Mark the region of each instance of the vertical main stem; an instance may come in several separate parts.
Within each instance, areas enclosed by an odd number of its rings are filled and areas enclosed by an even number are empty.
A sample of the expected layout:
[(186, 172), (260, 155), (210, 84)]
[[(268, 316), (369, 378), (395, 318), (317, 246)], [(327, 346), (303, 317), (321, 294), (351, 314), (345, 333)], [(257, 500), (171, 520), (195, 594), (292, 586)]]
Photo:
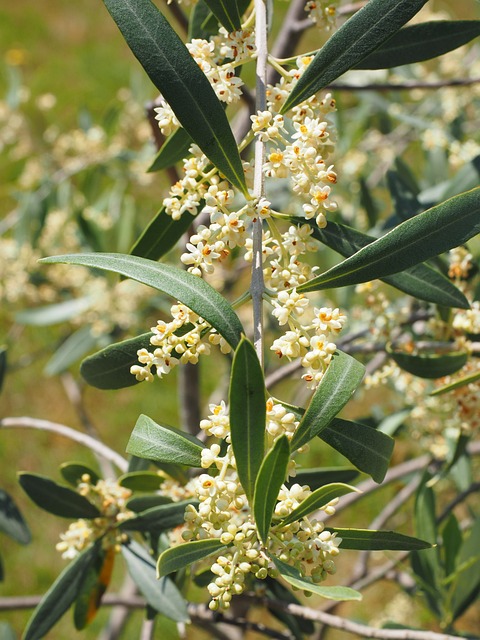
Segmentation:
[[(264, 288), (262, 254), (262, 220), (259, 215), (253, 223), (253, 256), (251, 285), (250, 289), (253, 303), (254, 341), (255, 350), (263, 367), (263, 298)], [(267, 44), (267, 13), (265, 0), (255, 0), (255, 7), (256, 15), (255, 26), (257, 55), (256, 72), (256, 111), (264, 111), (266, 107)], [(265, 145), (257, 136), (254, 148), (254, 184), (253, 188), (254, 196), (258, 199), (264, 196), (264, 177), (263, 170), (265, 151)]]

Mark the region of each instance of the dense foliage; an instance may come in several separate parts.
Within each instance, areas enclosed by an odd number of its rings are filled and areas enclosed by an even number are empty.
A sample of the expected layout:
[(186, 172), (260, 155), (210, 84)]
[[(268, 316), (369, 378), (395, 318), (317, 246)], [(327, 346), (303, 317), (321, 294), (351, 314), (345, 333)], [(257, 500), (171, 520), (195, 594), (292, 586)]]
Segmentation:
[[(88, 628), (103, 602), (119, 555), (141, 598), (119, 602), (146, 610), (141, 638), (154, 636), (157, 618), (174, 620), (180, 635), (185, 623), (206, 627), (213, 636), (219, 620), (279, 638), (301, 638), (336, 627), (368, 638), (478, 638), (469, 630), (468, 615), (480, 592), (478, 468), (480, 414), (479, 145), (475, 140), (480, 98), (474, 82), (458, 86), (465, 68), (473, 80), (479, 65), (472, 42), (480, 33), (480, 21), (432, 15), (427, 0), (369, 0), (360, 6), (337, 2), (184, 0), (156, 7), (150, 0), (103, 0), (124, 39), (160, 95), (148, 106), (146, 117), (129, 93), (104, 127), (88, 122), (79, 130), (63, 134), (52, 127), (44, 133), (45, 151), (35, 154), (31, 140), (22, 149), (12, 131), (24, 125), (18, 86), (4, 103), (0, 139), (15, 176), (17, 207), (1, 224), (0, 298), (8, 305), (9, 321), (37, 327), (68, 323), (69, 334), (49, 360), (45, 373), (62, 376), (71, 368), (88, 385), (114, 395), (134, 385), (140, 399), (148, 384), (162, 386), (175, 369), (181, 397), (179, 424), (172, 427), (161, 413), (140, 416), (128, 433), (119, 433), (115, 451), (93, 435), (45, 420), (3, 417), (2, 428), (40, 428), (84, 443), (98, 458), (98, 466), (68, 461), (60, 465), (61, 482), (33, 471), (19, 472), (19, 484), (35, 504), (51, 514), (72, 520), (56, 547), (68, 564), (38, 603), (22, 636), (26, 640), (42, 639), (71, 607), (76, 630)], [(327, 613), (341, 602), (360, 601), (367, 585), (382, 579), (395, 581), (399, 596), (421, 599), (437, 632), (418, 630), (422, 623), (391, 610), (366, 614), (367, 627)], [(135, 195), (163, 170), (172, 182), (155, 215), (142, 229)], [(21, 544), (30, 543), (30, 530), (11, 493), (0, 491), (0, 530)], [(363, 522), (361, 499), (394, 481), (399, 490), (383, 508), (375, 501), (375, 519), (368, 528)], [(344, 549), (361, 552), (350, 576), (343, 563)], [(268, 628), (248, 619), (248, 609), (261, 605)], [(0, 351), (0, 381), (9, 374), (8, 345)], [(381, 568), (371, 563), (371, 552), (390, 552)], [(215, 390), (203, 394), (198, 365)], [(314, 594), (318, 606), (305, 607), (303, 596)]]

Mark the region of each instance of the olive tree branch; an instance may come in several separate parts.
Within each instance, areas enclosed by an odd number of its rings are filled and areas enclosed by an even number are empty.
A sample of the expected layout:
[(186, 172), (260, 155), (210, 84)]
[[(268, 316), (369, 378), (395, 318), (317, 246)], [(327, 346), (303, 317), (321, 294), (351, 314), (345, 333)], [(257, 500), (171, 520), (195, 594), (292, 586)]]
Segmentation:
[(7, 417), (0, 420), (0, 429), (13, 428), (28, 428), (52, 432), (70, 439), (84, 445), (113, 463), (123, 472), (128, 471), (128, 463), (126, 459), (106, 445), (89, 435), (78, 431), (67, 426), (49, 421), (28, 417)]
[[(263, 366), (263, 296), (264, 290), (262, 248), (262, 217), (258, 214), (253, 222), (253, 249), (252, 270), (250, 290), (253, 304), (253, 341), (258, 358)], [(256, 96), (255, 105), (256, 111), (264, 111), (266, 107), (267, 43), (267, 10), (264, 0), (255, 0), (255, 27), (257, 56), (256, 67)], [(264, 175), (263, 170), (265, 151), (265, 143), (257, 136), (254, 146), (254, 180), (253, 193), (258, 202), (264, 195)]]

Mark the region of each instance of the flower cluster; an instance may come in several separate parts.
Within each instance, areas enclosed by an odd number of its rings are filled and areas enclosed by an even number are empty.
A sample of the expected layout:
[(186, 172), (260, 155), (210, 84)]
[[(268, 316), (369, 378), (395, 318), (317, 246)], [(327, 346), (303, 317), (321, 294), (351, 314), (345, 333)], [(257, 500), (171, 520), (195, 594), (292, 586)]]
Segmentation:
[[(152, 371), (153, 366), (156, 370), (156, 375), (160, 378), (164, 375), (169, 373), (171, 369), (180, 363), (189, 363), (196, 364), (201, 354), (210, 354), (210, 344), (218, 345), (223, 353), (228, 353), (230, 348), (226, 341), (201, 318), (184, 305), (179, 303), (171, 306), (172, 322), (166, 322), (159, 320), (156, 326), (151, 328), (153, 334), (150, 339), (150, 343), (155, 348), (152, 353), (145, 348), (140, 349), (137, 353), (140, 364), (131, 366), (130, 372), (140, 381), (152, 382), (154, 378)], [(209, 332), (208, 342), (204, 341), (202, 337)]]
[(285, 334), (275, 340), (270, 348), (279, 357), (286, 356), (289, 360), (301, 357), (301, 365), (307, 370), (302, 376), (309, 388), (316, 388), (322, 379), (336, 349), (336, 344), (329, 339), (339, 333), (346, 321), (346, 316), (337, 308), (333, 309), (328, 307), (314, 308), (313, 313), (313, 320), (307, 324), (301, 324), (293, 317), (292, 312), (302, 315), (304, 310), (304, 297), (293, 289), (290, 293), (284, 292), (274, 301), (275, 307), (273, 313), (279, 321), (280, 326), (289, 322), (290, 328)]
[(325, 0), (308, 0), (305, 6), (305, 10), (309, 13), (309, 17), (317, 26), (327, 30), (329, 30), (335, 27), (337, 12), (336, 7), (337, 1)]
[(65, 533), (60, 534), (61, 541), (56, 545), (56, 549), (62, 553), (62, 558), (72, 560), (95, 540), (102, 538), (102, 545), (106, 548), (112, 548), (117, 552), (124, 541), (125, 534), (115, 528), (117, 524), (126, 520), (134, 515), (125, 505), (131, 495), (131, 490), (121, 486), (116, 481), (105, 479), (99, 479), (94, 485), (89, 474), (84, 474), (77, 488), (78, 492), (89, 500), (100, 511), (101, 515), (90, 520), (80, 519), (72, 523)]
[[(199, 503), (198, 509), (188, 504), (185, 515), (185, 528), (182, 534), (183, 540), (187, 541), (217, 538), (225, 545), (225, 549), (215, 560), (211, 567), (214, 577), (207, 587), (211, 597), (210, 609), (229, 608), (233, 596), (242, 593), (251, 579), (262, 579), (278, 574), (272, 558), (278, 558), (282, 561), (292, 565), (317, 584), (335, 571), (334, 557), (338, 556), (341, 539), (324, 528), (324, 524), (314, 517), (304, 517), (289, 524), (281, 524), (283, 520), (311, 494), (310, 487), (297, 484), (282, 485), (274, 513), (275, 522), (266, 545), (260, 540), (248, 499), (239, 481), (230, 440), (229, 418), (225, 403), (221, 401), (220, 405), (210, 405), (211, 413), (207, 419), (201, 421), (200, 426), (207, 436), (213, 436), (224, 441), (226, 446), (215, 443), (202, 451), (202, 466), (205, 470), (213, 468), (215, 473), (203, 473), (192, 481)], [(270, 398), (267, 403), (267, 430), (271, 444), (284, 433), (290, 440), (298, 424), (294, 415)], [(322, 507), (325, 515), (334, 515), (337, 498)], [(292, 459), (291, 470), (293, 476), (295, 464)]]

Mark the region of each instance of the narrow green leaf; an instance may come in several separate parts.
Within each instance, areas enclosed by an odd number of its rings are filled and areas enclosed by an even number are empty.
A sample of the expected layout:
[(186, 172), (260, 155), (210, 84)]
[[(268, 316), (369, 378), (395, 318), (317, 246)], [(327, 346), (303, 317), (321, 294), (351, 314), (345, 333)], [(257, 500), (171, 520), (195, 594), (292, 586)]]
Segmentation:
[(229, 33), (241, 29), (241, 16), (239, 10), (239, 0), (205, 0), (205, 3), (220, 23)]
[(355, 600), (362, 600), (362, 594), (348, 587), (338, 586), (333, 586), (329, 587), (316, 584), (301, 574), (298, 570), (275, 557), (271, 558), (281, 575), (288, 583), (297, 588), (312, 593), (314, 593), (328, 599), (340, 601)]
[(20, 544), (28, 544), (31, 540), (31, 534), (28, 526), (12, 497), (5, 491), (0, 488), (0, 531), (4, 533)]
[(476, 372), (467, 376), (465, 376), (453, 382), (438, 388), (432, 391), (430, 395), (434, 396), (443, 394), (449, 392), (453, 390), (477, 381), (480, 379), (480, 372)]
[(326, 426), (320, 434), (320, 438), (343, 455), (361, 471), (369, 474), (375, 482), (381, 483), (386, 474), (394, 446), (393, 438), (371, 427), (362, 424), (336, 418)]
[(266, 407), (265, 388), (262, 369), (253, 345), (243, 336), (234, 355), (231, 374), (229, 395), (231, 442), (236, 462), (239, 479), (249, 500), (253, 498), (256, 479), (263, 460), (265, 447)]
[(147, 416), (142, 414), (137, 420), (126, 449), (127, 453), (151, 460), (185, 465), (195, 467), (201, 467), (201, 452), (205, 447), (204, 443), (193, 436), (167, 425), (159, 425)]
[(347, 403), (363, 378), (365, 367), (359, 362), (350, 356), (338, 350), (334, 355), (318, 387), (315, 392), (291, 441), (291, 448), (293, 452), (321, 433), (325, 428)]
[[(427, 551), (413, 551), (411, 558), (412, 569), (419, 579), (430, 607), (435, 612), (440, 612), (441, 593), (439, 585), (442, 574), (439, 558), (438, 547)], [(438, 533), (435, 512), (435, 496), (429, 482), (431, 475), (426, 471), (416, 494), (414, 511), (415, 531), (417, 536), (433, 544), (437, 542)]]
[(282, 527), (293, 522), (297, 521), (324, 506), (333, 499), (354, 491), (359, 492), (356, 487), (340, 483), (331, 483), (315, 490), (295, 509), (286, 518), (282, 519), (278, 526)]
[(96, 543), (85, 550), (72, 562), (65, 568), (46, 593), (32, 615), (21, 640), (40, 640), (55, 624), (74, 602), (79, 594), (84, 577), (89, 566), (95, 560), (100, 549), (100, 544)]
[(74, 613), (74, 625), (77, 630), (82, 630), (93, 620), (99, 608), (102, 597), (108, 587), (111, 577), (116, 553), (113, 547), (109, 547), (108, 549), (104, 550), (100, 548), (98, 553), (86, 570), (79, 592), (75, 602)]
[(141, 348), (151, 348), (150, 338), (153, 334), (149, 332), (139, 336), (110, 345), (83, 360), (80, 367), (80, 372), (85, 381), (91, 386), (101, 389), (117, 389), (135, 385), (139, 383), (130, 372), (130, 367), (138, 363), (137, 353)]
[[(447, 278), (437, 271), (426, 264), (419, 264), (405, 270), (400, 273), (382, 278), (382, 281), (416, 298), (444, 306), (468, 309), (470, 305), (464, 294)], [(324, 229), (319, 229), (317, 225), (309, 221), (309, 225), (313, 228), (313, 237), (345, 257), (349, 257), (364, 247), (374, 242), (375, 238), (345, 225), (329, 222)], [(303, 224), (302, 218), (292, 216), (289, 219), (296, 224)]]
[(195, 38), (209, 40), (211, 35), (216, 35), (218, 32), (218, 25), (217, 21), (211, 12), (204, 0), (198, 0), (194, 6), (190, 14), (188, 32), (188, 40), (190, 41)]
[(38, 506), (48, 512), (61, 517), (70, 518), (95, 518), (101, 515), (97, 507), (90, 502), (83, 496), (69, 488), (58, 484), (46, 477), (36, 474), (21, 472), (19, 475), (19, 483), (32, 501)]
[(146, 549), (134, 541), (130, 541), (127, 545), (122, 545), (122, 553), (130, 575), (147, 602), (154, 610), (167, 617), (178, 622), (190, 622), (185, 601), (175, 584), (168, 578), (157, 579), (154, 562)]
[(189, 154), (189, 149), (192, 143), (192, 139), (182, 126), (169, 135), (159, 150), (154, 160), (147, 170), (148, 173), (160, 171), (170, 167), (187, 157)]
[(119, 485), (134, 491), (141, 491), (145, 492), (154, 491), (158, 491), (165, 478), (158, 473), (151, 471), (134, 471), (132, 472), (128, 472), (119, 477), (117, 481)]
[(398, 551), (402, 550), (409, 551), (431, 548), (431, 544), (424, 540), (392, 531), (384, 530), (367, 530), (361, 529), (339, 528), (327, 526), (327, 529), (337, 534), (342, 540), (340, 547), (343, 549), (364, 550), (387, 550)]
[(159, 506), (167, 504), (171, 504), (173, 501), (172, 499), (166, 496), (155, 494), (150, 494), (148, 495), (136, 496), (127, 501), (127, 508), (137, 513)]
[(120, 254), (100, 253), (81, 254), (57, 256), (42, 259), (41, 262), (50, 263), (63, 263), (83, 265), (115, 272), (143, 283), (167, 294), (183, 303), (215, 328), (234, 349), (238, 344), (243, 328), (237, 316), (228, 302), (212, 287), (202, 279), (183, 270), (166, 264), (161, 264), (139, 257)]
[(166, 550), (159, 556), (157, 567), (157, 576), (164, 576), (184, 568), (195, 562), (202, 560), (220, 550), (226, 548), (219, 540), (213, 538), (184, 543)]
[(7, 369), (7, 348), (4, 346), (0, 346), (0, 393), (2, 390), (3, 386)]
[(179, 220), (174, 220), (171, 216), (167, 214), (164, 207), (163, 207), (150, 222), (130, 250), (129, 254), (157, 261), (169, 252), (192, 224), (193, 218), (187, 211)]
[(83, 326), (68, 337), (55, 352), (46, 365), (44, 369), (44, 373), (49, 376), (57, 375), (63, 372), (76, 362), (97, 345), (98, 339), (92, 332), (90, 326)]
[(331, 269), (297, 288), (299, 292), (311, 291), (355, 284), (391, 275), (413, 266), (466, 242), (480, 231), (480, 187), (454, 197), (402, 223), (382, 237), (361, 249), (356, 253)]
[(450, 375), (460, 370), (466, 363), (469, 355), (465, 352), (455, 352), (439, 354), (434, 352), (430, 353), (423, 352), (416, 354), (410, 354), (400, 350), (395, 349), (392, 345), (387, 345), (386, 351), (389, 355), (400, 368), (418, 377), (430, 379), (435, 379)]
[(193, 59), (188, 50), (162, 14), (150, 0), (104, 0), (106, 7), (117, 24), (128, 45), (143, 67), (154, 84), (172, 108), (182, 126), (209, 159), (230, 182), (247, 196), (247, 190), (243, 169), (238, 149), (225, 112), (207, 78)]
[(296, 475), (288, 484), (295, 482), (301, 485), (308, 485), (312, 491), (325, 485), (331, 483), (348, 483), (355, 479), (359, 474), (357, 469), (346, 467), (325, 467), (321, 468), (312, 468), (298, 469)]
[(91, 484), (96, 484), (100, 478), (97, 472), (96, 472), (86, 465), (82, 463), (71, 462), (67, 463), (62, 463), (59, 468), (62, 476), (69, 484), (76, 487), (82, 480), (82, 476), (89, 475)]
[(462, 533), (457, 519), (453, 513), (450, 513), (441, 532), (442, 538), (442, 547), (441, 551), (444, 557), (444, 564), (446, 577), (453, 573), (457, 564), (457, 557), (463, 541), (462, 537)]
[(480, 555), (479, 551), (480, 527), (480, 518), (477, 518), (471, 530), (469, 535), (465, 540), (459, 552), (457, 563), (458, 578), (456, 582), (452, 597), (452, 610), (454, 619), (458, 618), (470, 605), (476, 598), (480, 591)]
[(354, 68), (358, 69), (385, 69), (423, 61), (435, 58), (466, 44), (480, 35), (480, 20), (459, 20), (457, 21), (435, 21), (423, 23), (407, 27), (400, 30)]
[(23, 324), (35, 326), (45, 326), (67, 322), (73, 318), (86, 311), (94, 304), (94, 296), (86, 296), (62, 302), (26, 310), (19, 312), (15, 315), (16, 322)]
[(262, 540), (266, 545), (272, 518), (280, 489), (285, 480), (288, 465), (290, 457), (290, 450), (287, 436), (282, 436), (275, 443), (273, 447), (265, 457), (258, 473), (256, 481), (253, 502), (253, 511), (258, 532)]
[(317, 54), (295, 86), (283, 107), (280, 113), (284, 113), (316, 93), (344, 73), (358, 64), (409, 21), (423, 6), (427, 0), (370, 0), (365, 6), (356, 13), (339, 28)]
[(185, 509), (187, 505), (192, 504), (198, 507), (198, 501), (194, 500), (187, 500), (156, 506), (141, 512), (136, 516), (124, 521), (118, 525), (119, 529), (126, 531), (154, 532), (157, 534), (174, 528), (184, 523)]

